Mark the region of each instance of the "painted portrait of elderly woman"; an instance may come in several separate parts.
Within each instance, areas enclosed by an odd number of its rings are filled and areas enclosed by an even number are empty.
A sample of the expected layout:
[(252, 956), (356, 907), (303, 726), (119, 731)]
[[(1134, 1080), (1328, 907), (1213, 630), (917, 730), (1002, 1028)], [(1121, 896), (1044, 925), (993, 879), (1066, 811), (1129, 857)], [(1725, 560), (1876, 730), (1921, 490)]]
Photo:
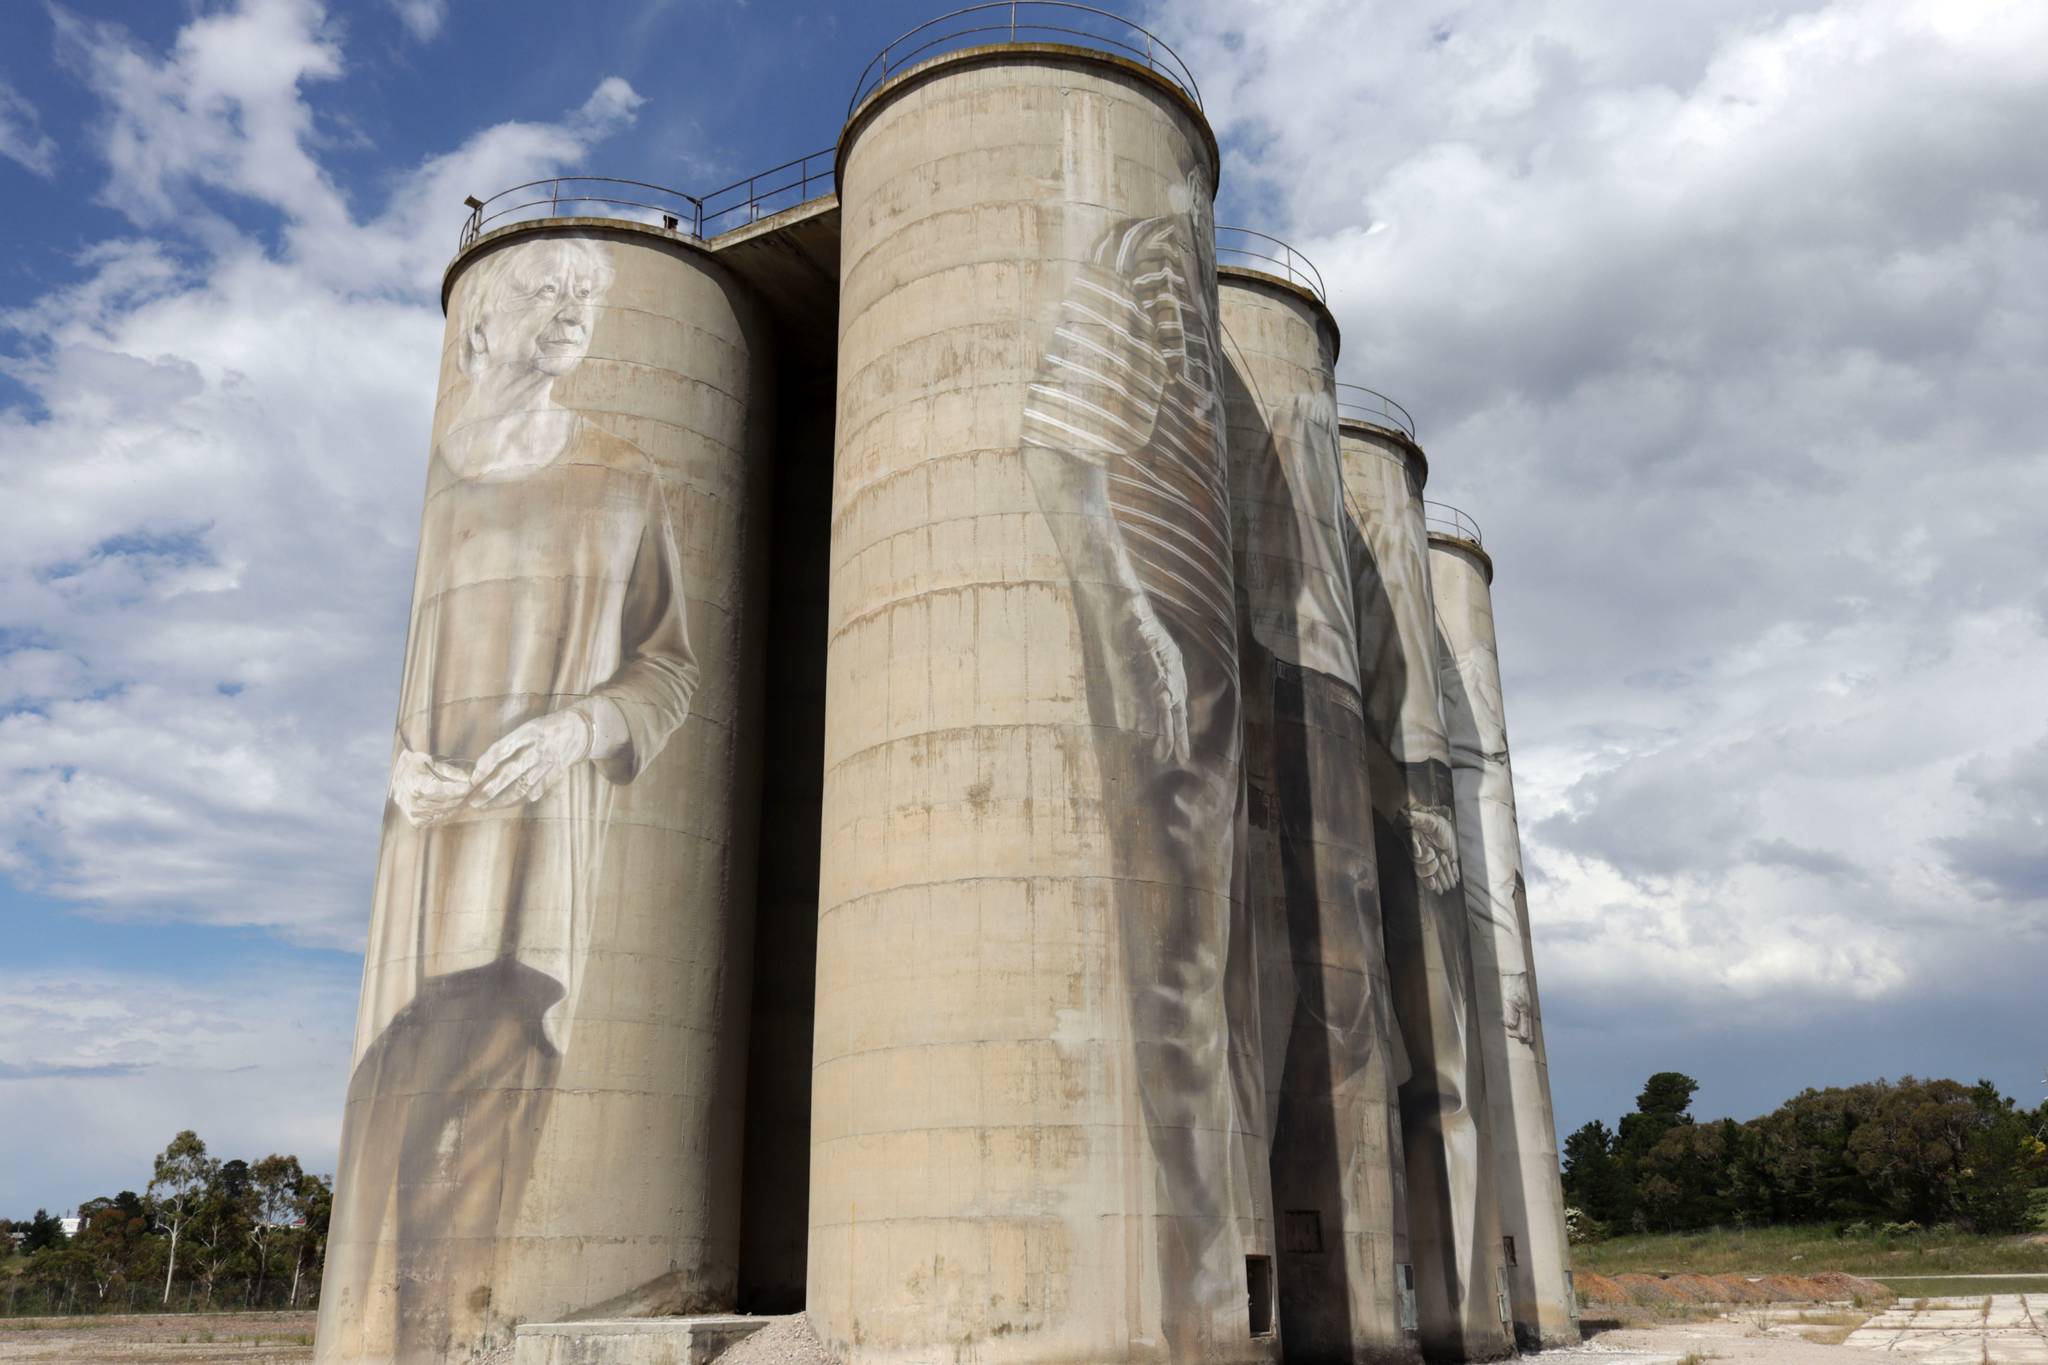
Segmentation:
[(432, 453), (342, 1153), (326, 1308), (365, 1335), (347, 1355), (436, 1360), (474, 1336), (486, 1306), (449, 1293), (450, 1285), (490, 1283), (488, 1260), (516, 1217), (562, 1061), (574, 1042), (608, 828), (618, 791), (645, 772), (687, 716), (698, 675), (685, 628), (678, 540), (661, 481), (640, 448), (558, 402), (554, 387), (585, 360), (595, 312), (614, 276), (602, 242), (541, 238), (499, 250), (477, 264), (457, 302), (450, 342), (459, 372), (443, 394), (440, 433)]

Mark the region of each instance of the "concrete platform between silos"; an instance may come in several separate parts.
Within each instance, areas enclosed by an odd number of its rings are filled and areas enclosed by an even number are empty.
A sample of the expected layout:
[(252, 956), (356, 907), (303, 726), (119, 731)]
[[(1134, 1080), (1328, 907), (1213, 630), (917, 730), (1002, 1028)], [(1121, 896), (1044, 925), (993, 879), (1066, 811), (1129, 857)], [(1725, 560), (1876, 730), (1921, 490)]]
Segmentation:
[(730, 1348), (768, 1325), (773, 1319), (758, 1316), (712, 1315), (704, 1316), (521, 1324), (517, 1329), (512, 1365), (706, 1365)]

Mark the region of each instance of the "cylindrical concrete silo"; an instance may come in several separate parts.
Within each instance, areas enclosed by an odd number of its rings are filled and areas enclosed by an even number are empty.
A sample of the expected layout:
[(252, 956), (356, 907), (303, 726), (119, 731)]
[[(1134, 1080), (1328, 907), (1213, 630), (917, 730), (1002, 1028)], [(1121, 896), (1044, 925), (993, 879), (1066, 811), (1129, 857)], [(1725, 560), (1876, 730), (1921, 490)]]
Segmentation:
[(737, 1183), (747, 996), (768, 395), (760, 317), (745, 291), (688, 238), (603, 220), (559, 219), (502, 229), (469, 246), (448, 271), (446, 342), (317, 1344), (320, 1361), (444, 1361), (508, 1340), (516, 1322), (588, 1312), (690, 1312), (731, 1305), (737, 1252)]
[(1210, 211), (1218, 161), (1211, 131), (1185, 90), (1146, 67), (1088, 50), (1015, 43), (948, 53), (886, 80), (856, 110), (841, 139), (842, 279), (826, 716), (808, 1313), (825, 1341), (852, 1361), (1271, 1361), (1271, 1249), (1260, 1245), (1239, 1114), (1260, 1102), (1232, 1041), (1232, 965), (1250, 962), (1233, 933), (1241, 781), (1235, 640)]
[(1276, 1221), (1283, 1356), (1286, 1360), (1346, 1362), (1413, 1358), (1413, 1344), (1402, 1328), (1395, 1266), (1393, 1169), (1398, 1157), (1392, 1017), (1372, 837), (1354, 589), (1363, 548), (1345, 509), (1333, 384), (1338, 329), (1326, 306), (1306, 284), (1226, 263), (1218, 269), (1238, 585), (1249, 821), (1247, 897), (1256, 945), (1272, 1194)]
[(1421, 490), (1426, 469), (1421, 450), (1388, 405), (1346, 411), (1340, 434), (1348, 501), (1368, 550), (1368, 563), (1359, 585), (1361, 665), (1371, 763), (1370, 782), (1390, 977), (1410, 1073), (1400, 1090), (1407, 1226), (1422, 1347), (1432, 1358), (1487, 1360), (1512, 1353), (1494, 1189), (1470, 929), (1460, 885), (1450, 753), (1436, 677), (1436, 648)]
[(1461, 866), (1471, 924), (1492, 1145), (1513, 1315), (1519, 1344), (1535, 1349), (1578, 1341), (1556, 1138), (1529, 925), (1490, 595), (1493, 566), (1469, 517), (1431, 504), (1429, 534), (1432, 591), (1441, 637), (1440, 669), (1456, 796)]

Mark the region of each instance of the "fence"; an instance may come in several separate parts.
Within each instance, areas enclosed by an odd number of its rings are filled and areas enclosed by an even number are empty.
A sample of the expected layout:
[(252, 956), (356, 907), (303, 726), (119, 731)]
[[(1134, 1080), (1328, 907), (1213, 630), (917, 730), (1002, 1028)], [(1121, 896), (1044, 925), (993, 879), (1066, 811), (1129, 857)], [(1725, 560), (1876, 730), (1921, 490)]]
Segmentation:
[(513, 222), (560, 216), (610, 217), (659, 226), (703, 239), (734, 230), (768, 215), (834, 191), (834, 149), (828, 148), (752, 174), (702, 196), (644, 181), (602, 176), (569, 175), (529, 181), (480, 200), (473, 197), (465, 201), (470, 211), (460, 234), (458, 250), (468, 248), (484, 231)]
[(1320, 301), (1327, 303), (1327, 294), (1320, 274), (1308, 259), (1282, 240), (1254, 230), (1239, 227), (1217, 226), (1216, 231), (1216, 254), (1218, 263), (1241, 266), (1278, 276), (1308, 291)]
[(1412, 441), (1416, 439), (1416, 428), (1414, 420), (1405, 407), (1385, 394), (1365, 386), (1340, 382), (1336, 385), (1339, 416), (1402, 432)]
[(1473, 518), (1455, 507), (1440, 502), (1424, 501), (1425, 522), (1428, 532), (1469, 541), (1476, 545), (1483, 545), (1479, 526)]
[(1117, 14), (1093, 7), (1056, 0), (1000, 0), (950, 11), (906, 31), (883, 48), (863, 69), (848, 107), (849, 118), (863, 101), (893, 76), (926, 59), (958, 48), (1002, 41), (1067, 43), (1102, 51), (1140, 64), (1177, 86), (1200, 108), (1199, 88), (1184, 61), (1158, 36)]

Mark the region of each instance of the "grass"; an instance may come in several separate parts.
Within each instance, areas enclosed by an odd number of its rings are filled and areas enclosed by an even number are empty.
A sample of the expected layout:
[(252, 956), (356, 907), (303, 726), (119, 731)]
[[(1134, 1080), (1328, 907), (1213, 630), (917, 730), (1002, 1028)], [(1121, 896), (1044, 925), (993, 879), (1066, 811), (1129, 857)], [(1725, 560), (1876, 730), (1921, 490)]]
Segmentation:
[(1825, 1345), (1841, 1345), (1858, 1328), (1868, 1321), (1871, 1315), (1866, 1312), (1836, 1309), (1820, 1309), (1793, 1312), (1777, 1317), (1774, 1324), (1788, 1327), (1807, 1341)]
[(1882, 1281), (1902, 1298), (1963, 1298), (1986, 1294), (2033, 1294), (2048, 1295), (2048, 1275), (1966, 1280), (1944, 1280), (1939, 1278), (1887, 1276)]
[(1626, 1236), (1573, 1247), (1574, 1265), (1597, 1273), (1802, 1274), (1841, 1271), (1886, 1281), (1941, 1274), (2048, 1274), (2048, 1240), (2033, 1236), (1990, 1237), (1954, 1230), (1934, 1229), (1890, 1236), (1872, 1230), (1841, 1237), (1829, 1226), (1797, 1226)]

